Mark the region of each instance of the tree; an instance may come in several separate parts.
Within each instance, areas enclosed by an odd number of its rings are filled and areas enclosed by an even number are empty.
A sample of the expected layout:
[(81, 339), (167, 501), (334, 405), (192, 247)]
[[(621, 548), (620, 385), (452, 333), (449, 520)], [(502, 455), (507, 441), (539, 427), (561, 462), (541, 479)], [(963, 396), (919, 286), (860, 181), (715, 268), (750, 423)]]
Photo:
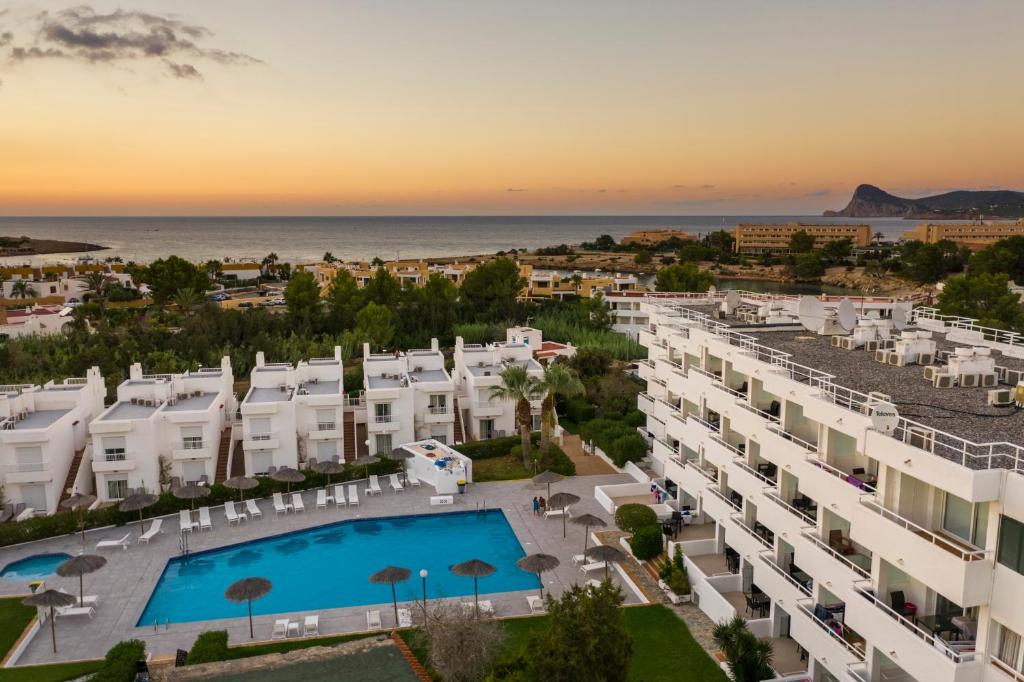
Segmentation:
[(625, 682), (633, 648), (632, 638), (624, 627), (622, 611), (623, 596), (621, 590), (606, 579), (597, 587), (582, 587), (575, 585), (565, 591), (560, 599), (547, 598), (548, 627), (532, 632), (528, 640), (525, 679), (552, 682)]
[(418, 634), (428, 654), (430, 666), (449, 682), (478, 682), (486, 677), (505, 648), (507, 637), (502, 622), (486, 616), (481, 617), (474, 614), (472, 610), (466, 610), (453, 601), (435, 600), (426, 610), (426, 615), (422, 628)]
[(111, 281), (111, 278), (106, 274), (102, 272), (90, 272), (80, 278), (86, 287), (86, 291), (91, 294), (90, 298), (100, 303), (105, 297)]
[(798, 230), (791, 235), (789, 245), (790, 251), (794, 253), (807, 253), (814, 249), (815, 243), (814, 237), (804, 230)]
[(609, 372), (613, 359), (611, 354), (603, 349), (592, 347), (581, 347), (569, 361), (569, 365), (577, 374), (584, 381), (601, 376)]
[(539, 446), (542, 458), (547, 455), (551, 437), (555, 424), (555, 396), (570, 398), (584, 393), (585, 389), (576, 372), (566, 365), (559, 363), (547, 365), (537, 390), (544, 392), (544, 397), (541, 408), (542, 426)]
[(723, 651), (730, 668), (730, 678), (735, 682), (758, 682), (775, 677), (771, 665), (773, 652), (770, 641), (759, 639), (750, 631), (744, 618), (737, 615), (731, 621), (720, 623), (714, 627), (712, 634), (714, 642)]
[(639, 265), (650, 264), (653, 259), (650, 250), (642, 249), (635, 254), (634, 258), (634, 262)]
[(840, 263), (850, 256), (852, 252), (852, 240), (847, 238), (836, 240), (830, 240), (822, 247), (822, 257), (830, 263)]
[(394, 315), (389, 308), (370, 301), (356, 316), (355, 335), (358, 340), (370, 344), (371, 350), (383, 349), (392, 342), (395, 334), (395, 322)]
[(270, 276), (275, 268), (274, 267), (279, 259), (278, 255), (274, 252), (271, 252), (261, 260), (261, 273), (266, 276)]
[(335, 274), (328, 288), (326, 299), (328, 314), (328, 328), (333, 331), (339, 331), (352, 328), (355, 323), (355, 318), (358, 311), (362, 306), (362, 296), (355, 279), (348, 270), (338, 269)]
[(367, 282), (363, 290), (363, 297), (365, 301), (372, 302), (394, 309), (398, 304), (402, 293), (401, 283), (394, 276), (383, 267), (379, 267), (371, 278)]
[(399, 319), (404, 345), (421, 347), (429, 344), (429, 340), (435, 337), (447, 340), (452, 339), (452, 329), (456, 322), (458, 290), (452, 281), (438, 273), (432, 273), (422, 287), (409, 289), (403, 293), (403, 300), (399, 307)]
[(490, 397), (497, 400), (514, 402), (516, 407), (516, 420), (520, 431), (522, 452), (524, 466), (530, 467), (530, 450), (531, 444), (530, 437), (532, 418), (530, 402), (541, 397), (541, 388), (537, 379), (530, 376), (525, 367), (514, 365), (503, 370), (500, 375), (501, 383), (490, 388)]
[(704, 239), (706, 246), (723, 254), (731, 254), (734, 247), (734, 238), (732, 234), (725, 230), (718, 230), (708, 234)]
[(479, 322), (503, 322), (517, 318), (520, 307), (518, 300), (526, 283), (520, 275), (517, 264), (508, 258), (498, 258), (475, 268), (467, 274), (461, 288), (461, 299), (464, 320)]
[(626, 503), (617, 508), (615, 514), (615, 524), (623, 531), (629, 533), (635, 533), (642, 528), (657, 524), (657, 515), (652, 508), (645, 504), (633, 503)]
[(948, 279), (938, 298), (938, 306), (942, 314), (974, 318), (978, 319), (980, 325), (1024, 332), (1024, 308), (1021, 304), (1017, 295), (1008, 289), (1008, 277), (1004, 274), (972, 274), (965, 276), (955, 276)]
[(701, 292), (706, 291), (716, 282), (714, 277), (710, 272), (702, 271), (693, 261), (680, 264), (672, 265), (659, 270), (655, 278), (655, 285), (657, 292)]
[(314, 323), (319, 317), (321, 310), (321, 304), (320, 289), (311, 273), (307, 272), (298, 272), (289, 282), (284, 290), (284, 298), (287, 305), (290, 318), (296, 323), (299, 328), (307, 332), (311, 330)]
[(19, 279), (12, 284), (12, 296), (16, 298), (26, 299), (30, 298), (34, 298), (38, 296), (36, 289), (30, 284), (28, 280), (23, 279)]
[(211, 259), (206, 262), (203, 267), (211, 279), (216, 279), (221, 273), (223, 268), (223, 264), (220, 260)]
[(191, 288), (199, 292), (205, 292), (210, 286), (209, 278), (205, 270), (182, 258), (172, 255), (165, 259), (159, 259), (139, 271), (141, 280), (149, 285), (154, 303), (162, 305), (172, 298), (179, 289)]
[(593, 243), (597, 251), (610, 251), (614, 249), (616, 245), (614, 238), (606, 234), (602, 234)]
[(1024, 284), (1024, 236), (1014, 236), (999, 241), (974, 254), (969, 260), (969, 269), (972, 274), (1006, 274), (1009, 278), (1017, 283)]
[(905, 245), (902, 255), (906, 274), (912, 280), (922, 283), (932, 283), (938, 281), (944, 277), (948, 271), (945, 255), (937, 244), (919, 243), (915, 246)]
[(324, 253), (322, 258), (323, 262), (330, 264), (335, 262), (337, 259), (332, 252), (328, 251)]
[(817, 278), (824, 274), (825, 269), (820, 256), (817, 252), (800, 253), (795, 257), (795, 261), (791, 268), (792, 275), (797, 279), (806, 280)]
[(190, 287), (178, 289), (173, 298), (174, 303), (184, 314), (189, 315), (203, 303), (203, 295)]
[(371, 261), (371, 265), (376, 268), (384, 267), (385, 263), (379, 256), (375, 256)]
[(574, 290), (579, 294), (581, 287), (583, 280), (583, 276), (579, 273), (573, 273), (570, 278), (571, 283), (572, 282)]
[(710, 251), (707, 247), (696, 241), (690, 241), (682, 244), (677, 252), (677, 257), (679, 261), (683, 263), (688, 262), (698, 262), (710, 259)]

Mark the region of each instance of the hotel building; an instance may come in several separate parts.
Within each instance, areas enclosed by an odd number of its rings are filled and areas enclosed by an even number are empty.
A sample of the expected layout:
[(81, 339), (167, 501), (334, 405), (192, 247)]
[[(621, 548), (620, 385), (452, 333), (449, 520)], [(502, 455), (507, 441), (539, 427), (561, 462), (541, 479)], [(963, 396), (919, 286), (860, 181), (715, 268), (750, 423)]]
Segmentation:
[(904, 241), (921, 241), (927, 243), (933, 243), (943, 240), (950, 240), (975, 252), (1008, 237), (1024, 235), (1024, 219), (1017, 222), (986, 222), (980, 221), (972, 223), (943, 223), (937, 224), (923, 223), (908, 231), (904, 232), (901, 238)]
[(871, 226), (866, 224), (817, 224), (790, 223), (786, 224), (739, 224), (733, 229), (734, 251), (745, 254), (784, 254), (790, 252), (790, 239), (797, 232), (804, 231), (814, 238), (814, 248), (822, 248), (827, 242), (849, 239), (854, 248), (867, 246), (871, 243), (872, 235)]
[(84, 378), (70, 378), (58, 383), (52, 381), (42, 386), (28, 384), (0, 386), (0, 467), (4, 501), (18, 510), (16, 515), (51, 514), (57, 510), (59, 502), (74, 491), (88, 493), (92, 491), (92, 482), (86, 449), (89, 422), (103, 411), (106, 389), (98, 368), (89, 369)]
[[(464, 440), (478, 440), (513, 435), (518, 432), (516, 421), (516, 406), (514, 402), (497, 400), (491, 397), (491, 388), (501, 384), (501, 372), (511, 366), (525, 367), (529, 375), (538, 379), (543, 377), (543, 368), (533, 356), (533, 350), (526, 342), (478, 344), (464, 344), (462, 337), (457, 337), (454, 353), (454, 379), (457, 385), (458, 408), (462, 410), (461, 422), (465, 431)], [(541, 400), (535, 400), (531, 405), (535, 429), (539, 427)]]
[(828, 335), (834, 310), (826, 306), (820, 330), (782, 321), (766, 323), (748, 315), (750, 306), (715, 295), (645, 299), (639, 304), (649, 323), (638, 335), (650, 354), (638, 367), (648, 389), (638, 398), (652, 450), (648, 465), (652, 480), (671, 511), (689, 511), (693, 521), (679, 535), (696, 604), (717, 623), (741, 614), (754, 634), (772, 641), (776, 669), (784, 680), (1007, 682), (1024, 678), (1024, 417), (1015, 401), (1024, 401), (1024, 346), (1016, 335), (943, 318), (932, 309), (914, 309), (908, 328), (890, 317), (898, 306), (871, 299), (852, 333)]

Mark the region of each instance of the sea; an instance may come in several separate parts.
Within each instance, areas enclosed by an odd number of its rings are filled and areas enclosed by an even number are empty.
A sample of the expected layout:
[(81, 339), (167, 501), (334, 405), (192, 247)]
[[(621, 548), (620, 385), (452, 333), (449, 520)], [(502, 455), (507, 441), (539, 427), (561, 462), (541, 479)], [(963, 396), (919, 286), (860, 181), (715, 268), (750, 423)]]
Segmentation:
[(916, 223), (899, 219), (857, 219), (790, 216), (614, 216), (340, 217), (0, 217), (0, 235), (87, 242), (108, 247), (102, 251), (0, 259), (9, 263), (69, 261), (85, 256), (114, 257), (143, 264), (172, 254), (194, 261), (260, 259), (273, 251), (282, 261), (305, 262), (318, 260), (328, 251), (341, 260), (358, 260), (468, 256), (562, 244), (577, 244), (607, 233), (618, 240), (639, 229), (672, 228), (700, 234), (733, 227), (740, 222), (776, 223), (780, 222), (867, 223), (888, 238), (897, 238)]

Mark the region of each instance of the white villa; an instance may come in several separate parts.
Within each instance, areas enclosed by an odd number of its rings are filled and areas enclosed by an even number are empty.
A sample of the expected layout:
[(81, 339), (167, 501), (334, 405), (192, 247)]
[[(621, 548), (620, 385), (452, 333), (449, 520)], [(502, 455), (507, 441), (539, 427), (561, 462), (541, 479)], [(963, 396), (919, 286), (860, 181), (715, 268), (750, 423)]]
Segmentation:
[(4, 501), (17, 507), (21, 506), (25, 515), (54, 513), (61, 499), (70, 491), (91, 492), (92, 482), (86, 451), (89, 422), (103, 410), (106, 389), (98, 368), (94, 367), (87, 372), (86, 377), (66, 379), (61, 383), (51, 381), (44, 385), (12, 385), (0, 387), (0, 462)]
[(256, 365), (251, 374), (251, 386), (240, 407), (242, 419), (242, 441), (245, 475), (263, 474), (284, 466), (296, 468), (310, 459), (341, 461), (344, 452), (343, 407), (345, 402), (341, 348), (335, 347), (333, 357), (317, 358), (298, 362), (294, 367), (289, 363), (266, 363), (262, 352), (257, 353)]
[(371, 354), (369, 344), (363, 344), (363, 369), (369, 453), (389, 452), (394, 448), (417, 440), (432, 439), (446, 445), (463, 440), (460, 433), (456, 433), (455, 398), (455, 383), (445, 368), (445, 359), (439, 348), (437, 339), (432, 339), (431, 348), (392, 353)]
[[(462, 337), (457, 337), (454, 355), (454, 379), (458, 387), (458, 403), (462, 413), (462, 423), (466, 431), (465, 440), (476, 440), (513, 435), (517, 432), (514, 402), (496, 400), (490, 397), (490, 388), (501, 383), (500, 373), (506, 368), (513, 365), (525, 367), (530, 375), (540, 379), (543, 375), (543, 368), (533, 356), (533, 349), (526, 342), (478, 344), (464, 344)], [(541, 400), (533, 403), (534, 428), (539, 428)]]
[(236, 409), (230, 358), (225, 355), (220, 366), (179, 374), (144, 374), (140, 363), (132, 365), (127, 379), (117, 387), (117, 401), (90, 423), (92, 471), (95, 475), (97, 496), (102, 501), (120, 500), (141, 487), (152, 493), (174, 478), (187, 483), (223, 481), (231, 446), (231, 422)]

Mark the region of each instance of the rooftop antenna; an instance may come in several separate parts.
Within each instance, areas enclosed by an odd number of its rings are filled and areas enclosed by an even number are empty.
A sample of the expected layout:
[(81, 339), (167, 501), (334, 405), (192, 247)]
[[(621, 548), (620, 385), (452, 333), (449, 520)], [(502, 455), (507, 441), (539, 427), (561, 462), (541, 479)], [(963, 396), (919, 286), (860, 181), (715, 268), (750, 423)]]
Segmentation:
[(838, 307), (838, 323), (845, 331), (849, 332), (853, 330), (856, 325), (857, 317), (856, 309), (853, 304), (848, 298), (844, 298), (840, 303)]
[(823, 327), (827, 316), (823, 305), (817, 298), (809, 296), (802, 296), (799, 303), (798, 310), (799, 319), (804, 328), (817, 334)]

